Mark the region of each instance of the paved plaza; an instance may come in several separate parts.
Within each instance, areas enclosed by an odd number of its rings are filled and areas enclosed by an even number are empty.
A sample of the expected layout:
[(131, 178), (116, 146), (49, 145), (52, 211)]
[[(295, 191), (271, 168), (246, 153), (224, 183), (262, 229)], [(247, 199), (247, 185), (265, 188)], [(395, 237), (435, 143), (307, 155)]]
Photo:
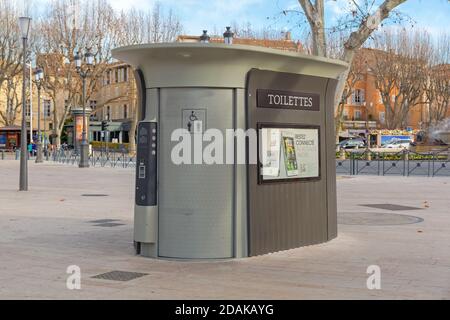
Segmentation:
[[(29, 192), (18, 192), (19, 161), (0, 159), (0, 299), (420, 299), (450, 299), (450, 179), (445, 177), (354, 176), (338, 178), (338, 237), (330, 242), (256, 257), (232, 260), (198, 261), (155, 260), (134, 255), (132, 241), (133, 229), (134, 169), (98, 168), (80, 169), (76, 166), (50, 163), (39, 164), (29, 161)], [(145, 273), (142, 277), (127, 281), (116, 281), (92, 277), (111, 271), (123, 271)], [(366, 272), (368, 265), (378, 265), (381, 269), (381, 290), (369, 290), (365, 284), (368, 276)], [(66, 289), (67, 269), (71, 264), (81, 267), (81, 290)]]

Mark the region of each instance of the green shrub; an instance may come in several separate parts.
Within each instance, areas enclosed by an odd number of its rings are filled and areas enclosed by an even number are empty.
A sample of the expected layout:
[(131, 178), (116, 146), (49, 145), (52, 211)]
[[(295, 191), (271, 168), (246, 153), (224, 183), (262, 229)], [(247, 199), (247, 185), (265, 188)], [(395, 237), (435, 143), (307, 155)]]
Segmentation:
[[(405, 159), (405, 155), (401, 152), (397, 153), (389, 153), (375, 152), (371, 154), (372, 160), (381, 160), (394, 161), (401, 160)], [(425, 160), (433, 160), (433, 159), (437, 160), (446, 161), (448, 156), (445, 154), (426, 154), (408, 153), (408, 160), (416, 160), (420, 161)], [(363, 152), (346, 152), (346, 159), (365, 160), (367, 159), (367, 153)], [(336, 159), (340, 158), (340, 152), (336, 152)]]
[(99, 150), (107, 148), (108, 150), (113, 151), (117, 151), (122, 152), (120, 151), (128, 152), (129, 148), (129, 143), (118, 143), (106, 142), (92, 141), (91, 143), (93, 150)]

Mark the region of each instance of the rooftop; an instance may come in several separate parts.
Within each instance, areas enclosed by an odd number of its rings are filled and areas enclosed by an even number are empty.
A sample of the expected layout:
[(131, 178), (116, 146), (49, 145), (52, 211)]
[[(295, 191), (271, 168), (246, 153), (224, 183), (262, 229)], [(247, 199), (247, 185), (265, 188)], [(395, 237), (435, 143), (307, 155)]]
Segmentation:
[[(295, 41), (291, 39), (290, 33), (288, 33), (284, 39), (268, 39), (246, 38), (238, 38), (240, 37), (233, 38), (233, 44), (239, 44), (246, 45), (263, 47), (288, 51), (301, 52), (303, 51), (303, 47), (299, 41)], [(200, 42), (200, 36), (185, 35), (181, 35), (177, 38), (176, 42)], [(219, 36), (210, 36), (212, 37), (208, 40), (212, 43), (224, 43), (224, 38)]]

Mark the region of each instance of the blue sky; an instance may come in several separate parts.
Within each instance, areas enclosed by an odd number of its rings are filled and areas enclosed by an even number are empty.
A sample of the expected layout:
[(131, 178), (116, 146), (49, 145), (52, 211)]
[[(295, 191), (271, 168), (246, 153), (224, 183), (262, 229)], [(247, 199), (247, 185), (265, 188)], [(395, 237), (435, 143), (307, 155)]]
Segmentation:
[[(240, 0), (236, 1), (230, 0), (162, 0), (163, 7), (171, 8), (181, 17), (186, 33), (193, 34), (200, 34), (202, 29), (207, 28), (211, 29), (215, 27), (220, 30), (233, 21), (244, 22), (249, 22), (256, 27), (270, 26), (276, 29), (291, 29), (295, 32), (294, 23), (295, 19), (282, 18), (281, 12), (286, 9), (299, 9), (298, 0)], [(398, 10), (414, 19), (417, 27), (426, 29), (433, 34), (438, 34), (446, 30), (450, 33), (450, 3), (446, 0), (410, 0), (399, 6)], [(332, 25), (335, 19), (345, 12), (343, 8), (348, 7), (347, 0), (326, 0), (326, 16), (328, 25)], [(116, 9), (125, 9), (132, 5), (142, 8), (151, 7), (155, 1), (151, 0), (109, 0)]]
[[(202, 29), (221, 30), (234, 21), (241, 23), (248, 22), (256, 28), (269, 27), (279, 30), (292, 30), (294, 36), (298, 34), (298, 28), (295, 28), (293, 23), (296, 19), (287, 19), (280, 13), (284, 10), (300, 8), (297, 0), (211, 0), (207, 1), (201, 0), (159, 0), (164, 8), (173, 10), (180, 18), (187, 34), (201, 34)], [(445, 31), (450, 32), (450, 2), (446, 0), (408, 0), (407, 2), (399, 6), (398, 10), (407, 15), (416, 22), (414, 27), (426, 29), (433, 35), (437, 35)], [(326, 0), (326, 15), (327, 25), (331, 26), (337, 18), (346, 12), (348, 0)], [(131, 7), (146, 9), (151, 8), (157, 0), (108, 0), (116, 10), (125, 10)], [(34, 6), (40, 7), (51, 0), (11, 0), (18, 1), (34, 2)], [(365, 0), (359, 0), (360, 4)], [(381, 0), (375, 0), (378, 4)]]

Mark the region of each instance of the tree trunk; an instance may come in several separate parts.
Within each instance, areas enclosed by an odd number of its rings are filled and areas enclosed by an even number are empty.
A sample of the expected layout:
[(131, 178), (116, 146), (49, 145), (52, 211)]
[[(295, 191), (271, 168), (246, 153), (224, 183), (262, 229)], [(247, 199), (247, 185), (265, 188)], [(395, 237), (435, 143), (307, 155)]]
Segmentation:
[(349, 65), (347, 69), (340, 75), (336, 89), (334, 103), (334, 108), (335, 112), (336, 112), (340, 102), (341, 102), (342, 97), (345, 87), (347, 79), (348, 78), (352, 62), (355, 55), (355, 49), (345, 49), (343, 55), (342, 60), (348, 63)]
[(343, 117), (343, 113), (345, 106), (345, 102), (343, 102), (341, 101), (338, 105), (337, 111), (335, 114), (335, 123), (334, 121), (335, 127), (335, 133), (336, 143), (339, 143), (339, 133), (342, 125)]
[(54, 131), (56, 136), (54, 138), (54, 144), (55, 144), (57, 149), (59, 149), (59, 148), (61, 144), (61, 131), (63, 131), (58, 129)]
[(53, 136), (54, 134), (53, 141), (52, 141), (56, 149), (60, 149), (59, 148), (61, 144), (61, 137), (60, 139), (61, 130), (57, 130), (59, 129), (59, 125), (58, 121), (56, 104), (56, 100), (55, 96), (52, 97), (53, 105), (55, 106), (53, 112)]
[(55, 116), (55, 121), (53, 133), (54, 133), (54, 144), (57, 150), (58, 149), (59, 149), (61, 145), (61, 137), (62, 129), (57, 121), (56, 117)]
[(326, 57), (326, 42), (325, 33), (320, 20), (315, 20), (311, 25), (312, 32), (313, 34), (312, 38), (313, 42), (313, 54), (318, 56), (325, 57)]
[(135, 136), (137, 125), (137, 111), (135, 107), (135, 111), (131, 120), (129, 135), (129, 150), (128, 150), (130, 154), (135, 154), (136, 152), (136, 141)]
[(346, 84), (350, 71), (351, 65), (355, 54), (355, 50), (348, 50), (348, 49), (344, 51), (343, 60), (349, 64), (348, 68), (342, 73), (338, 79), (338, 83), (337, 83), (334, 101), (335, 126), (335, 133), (337, 143), (339, 140), (339, 134), (342, 122), (342, 117), (344, 106), (342, 104), (342, 110), (339, 109)]
[(53, 137), (52, 142), (56, 149), (59, 149), (61, 142), (60, 135), (58, 131), (61, 131), (57, 129), (57, 125), (55, 119), (54, 120), (54, 127), (52, 131), (53, 131)]

